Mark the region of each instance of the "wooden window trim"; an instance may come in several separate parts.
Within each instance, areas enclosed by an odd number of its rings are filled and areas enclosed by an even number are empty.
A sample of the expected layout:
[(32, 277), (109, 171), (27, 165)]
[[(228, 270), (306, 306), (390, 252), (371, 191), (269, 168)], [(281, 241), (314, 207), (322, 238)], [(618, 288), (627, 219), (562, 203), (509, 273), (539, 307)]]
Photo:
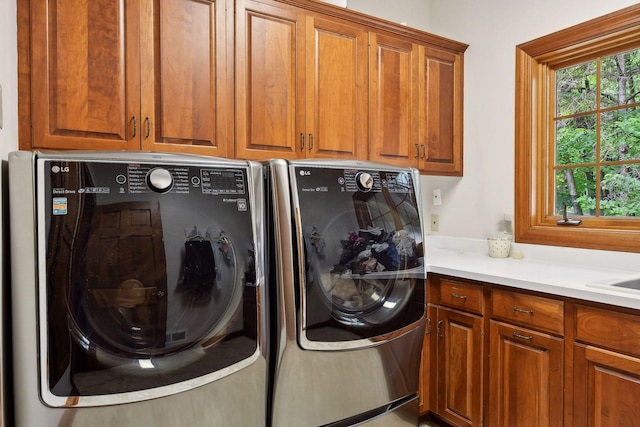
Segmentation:
[(610, 52), (623, 50), (627, 47), (639, 48), (640, 35), (640, 4), (603, 16), (520, 45), (516, 47), (515, 164), (515, 241), (525, 243), (633, 252), (640, 252), (640, 221), (621, 220), (616, 218), (602, 219), (581, 218), (584, 224), (577, 226), (557, 226), (557, 216), (546, 215), (549, 200), (545, 200), (545, 189), (548, 185), (549, 156), (547, 152), (548, 142), (553, 134), (553, 125), (549, 115), (552, 99), (553, 70), (582, 62), (595, 55), (605, 55)]

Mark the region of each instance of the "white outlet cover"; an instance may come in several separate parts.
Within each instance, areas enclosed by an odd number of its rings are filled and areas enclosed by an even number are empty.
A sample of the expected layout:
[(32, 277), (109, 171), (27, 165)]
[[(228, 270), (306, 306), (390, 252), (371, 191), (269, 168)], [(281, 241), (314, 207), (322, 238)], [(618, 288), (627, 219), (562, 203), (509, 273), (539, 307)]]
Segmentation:
[(434, 206), (438, 206), (442, 204), (441, 192), (440, 189), (437, 189), (433, 190), (433, 204)]

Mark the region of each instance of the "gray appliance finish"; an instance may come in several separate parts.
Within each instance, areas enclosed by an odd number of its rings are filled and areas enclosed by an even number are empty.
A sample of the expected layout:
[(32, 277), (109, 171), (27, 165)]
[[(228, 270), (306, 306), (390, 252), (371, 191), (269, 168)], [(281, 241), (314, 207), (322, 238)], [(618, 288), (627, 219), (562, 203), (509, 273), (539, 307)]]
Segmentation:
[(369, 162), (324, 160), (270, 160), (267, 167), (267, 191), (271, 196), (270, 238), (269, 283), (273, 316), (270, 332), (272, 355), (270, 367), (269, 423), (274, 427), (350, 426), (355, 425), (398, 427), (419, 426), (418, 390), (419, 368), (426, 315), (426, 268), (424, 263), (419, 175), (415, 169), (401, 168)]
[(20, 152), (9, 154), (12, 293), (13, 397), (13, 419), (15, 427), (89, 427), (265, 426), (268, 367), (267, 360), (266, 314), (261, 308), (265, 302), (264, 219), (263, 167), (260, 163), (175, 154), (116, 152)]

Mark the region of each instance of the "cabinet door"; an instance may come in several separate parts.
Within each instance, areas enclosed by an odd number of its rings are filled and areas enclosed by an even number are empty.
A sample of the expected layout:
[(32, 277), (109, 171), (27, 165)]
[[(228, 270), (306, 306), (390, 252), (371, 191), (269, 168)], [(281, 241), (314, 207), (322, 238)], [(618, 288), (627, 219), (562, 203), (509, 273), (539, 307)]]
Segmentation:
[(483, 321), (481, 317), (440, 307), (438, 311), (437, 334), (437, 414), (453, 424), (459, 426), (482, 426), (482, 382), (483, 360)]
[(611, 426), (637, 426), (640, 418), (640, 359), (595, 347), (581, 345), (577, 344), (575, 348), (574, 403), (574, 426), (592, 426), (596, 427)]
[(370, 44), (370, 150), (370, 159), (400, 166), (419, 166), (417, 161), (421, 152), (418, 140), (418, 98), (417, 94), (418, 74), (418, 45), (409, 41), (372, 33)]
[(462, 84), (463, 80), (462, 71), (462, 54), (455, 53), (424, 46), (421, 48), (420, 93), (420, 129), (419, 144), (424, 146), (420, 154), (420, 169), (426, 173), (445, 175), (461, 176), (463, 171), (462, 144)]
[(492, 320), (490, 326), (490, 366), (489, 395), (491, 396), (489, 404), (489, 425), (498, 427), (503, 426), (534, 427), (563, 426), (563, 339)]
[[(233, 44), (233, 12), (231, 0), (142, 0), (141, 29), (141, 72), (142, 110), (139, 128), (143, 149), (150, 151), (183, 151), (227, 157), (233, 156), (233, 49), (226, 47)], [(226, 13), (226, 2), (231, 2)]]
[(367, 160), (368, 128), (368, 31), (339, 20), (307, 16), (306, 50), (306, 128), (307, 136), (306, 157), (345, 158)]
[(140, 103), (139, 92), (139, 13), (140, 5), (138, 1), (86, 0), (32, 0), (30, 5), (31, 33), (31, 101), (32, 148), (77, 149), (139, 149), (138, 132)]
[(236, 0), (236, 98), (237, 118), (236, 127), (237, 137), (236, 158), (257, 159), (274, 157), (291, 159), (301, 157), (301, 146), (306, 136), (304, 128), (305, 107), (304, 102), (304, 48), (305, 16), (300, 9), (282, 4), (277, 6), (250, 0)]

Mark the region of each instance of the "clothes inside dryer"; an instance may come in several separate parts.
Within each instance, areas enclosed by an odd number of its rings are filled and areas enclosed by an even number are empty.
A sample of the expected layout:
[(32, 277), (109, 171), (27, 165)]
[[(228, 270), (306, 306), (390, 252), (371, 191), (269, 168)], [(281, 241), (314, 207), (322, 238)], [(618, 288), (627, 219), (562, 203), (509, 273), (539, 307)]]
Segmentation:
[(155, 165), (66, 162), (49, 162), (44, 170), (49, 172), (44, 191), (47, 232), (46, 253), (47, 265), (45, 298), (48, 302), (47, 314), (48, 384), (54, 396), (84, 396), (131, 392), (183, 382), (219, 371), (249, 357), (256, 352), (257, 297), (254, 283), (247, 281), (253, 270), (253, 231), (246, 187), (247, 179), (245, 170), (168, 166), (162, 167), (173, 177), (170, 186), (158, 192), (147, 180)]
[[(312, 341), (343, 341), (377, 336), (416, 321), (422, 317), (424, 292), (423, 280), (424, 274), (420, 220), (409, 173), (395, 172), (330, 169), (317, 170), (300, 168), (295, 172), (304, 246), (305, 268), (305, 301), (306, 337)], [(368, 177), (370, 186), (365, 188), (358, 187), (358, 181), (363, 173)]]

